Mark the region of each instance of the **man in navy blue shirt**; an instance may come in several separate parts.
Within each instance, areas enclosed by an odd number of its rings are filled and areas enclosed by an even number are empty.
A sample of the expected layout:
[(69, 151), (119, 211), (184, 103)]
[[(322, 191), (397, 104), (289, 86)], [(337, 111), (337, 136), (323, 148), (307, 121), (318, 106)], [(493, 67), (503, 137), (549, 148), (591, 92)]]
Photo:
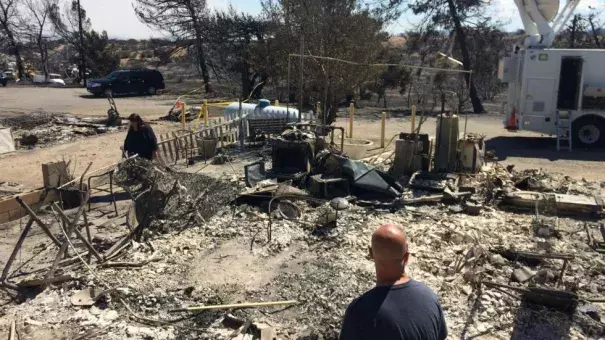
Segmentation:
[(443, 313), (436, 294), (427, 286), (408, 277), (404, 271), (409, 258), (408, 246), (405, 235), (400, 227), (393, 225), (382, 225), (372, 234), (372, 243), (370, 254), (375, 263), (377, 282), (377, 286), (355, 300), (349, 305), (344, 319), (340, 336), (341, 340), (437, 340), (443, 340), (447, 338), (447, 329)]

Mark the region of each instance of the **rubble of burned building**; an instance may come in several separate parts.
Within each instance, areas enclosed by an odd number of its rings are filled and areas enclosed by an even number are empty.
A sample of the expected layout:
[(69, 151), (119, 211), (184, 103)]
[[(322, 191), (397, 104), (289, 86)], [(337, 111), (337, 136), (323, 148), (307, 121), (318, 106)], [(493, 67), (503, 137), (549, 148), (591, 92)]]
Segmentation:
[(0, 120), (0, 127), (10, 128), (17, 149), (31, 149), (37, 147), (44, 147), (73, 141), (79, 138), (88, 137), (113, 132), (122, 131), (127, 127), (120, 122), (108, 124), (108, 118), (77, 118), (71, 114), (59, 113), (51, 113), (42, 111), (39, 111)]
[[(374, 266), (368, 256), (369, 236), (382, 223), (400, 224), (405, 229), (411, 252), (408, 274), (430, 286), (440, 297), (451, 337), (469, 338), (480, 337), (509, 339), (598, 338), (605, 336), (603, 296), (605, 292), (605, 227), (598, 221), (603, 210), (601, 185), (537, 171), (518, 171), (491, 162), (472, 172), (431, 173), (419, 161), (395, 177), (392, 170), (401, 159), (386, 154), (355, 161), (339, 151), (337, 137), (332, 144), (329, 135), (317, 142), (317, 133), (294, 129), (256, 151), (259, 160), (239, 169), (224, 163), (221, 173), (194, 174), (192, 170), (182, 172), (133, 157), (121, 163), (114, 174), (115, 180), (134, 201), (128, 216), (130, 228), (122, 231), (122, 236), (92, 241), (102, 260), (76, 261), (58, 271), (73, 278), (54, 289), (47, 289), (6, 309), (4, 314), (15, 319), (22, 332), (32, 337), (40, 329), (72, 339), (337, 339), (347, 304), (374, 285)], [(79, 242), (69, 246), (72, 255), (79, 251), (85, 259), (86, 248)], [(86, 304), (73, 302), (83, 292), (94, 297)], [(238, 152), (231, 152), (228, 158), (238, 159)]]

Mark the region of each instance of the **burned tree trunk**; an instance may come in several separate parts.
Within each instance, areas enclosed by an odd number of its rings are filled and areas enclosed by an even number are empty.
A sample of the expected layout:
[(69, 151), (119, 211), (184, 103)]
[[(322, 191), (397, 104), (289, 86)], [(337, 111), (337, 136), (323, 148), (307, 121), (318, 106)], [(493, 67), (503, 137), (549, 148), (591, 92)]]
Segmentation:
[(195, 42), (197, 55), (197, 59), (201, 70), (205, 88), (205, 92), (208, 93), (212, 92), (209, 73), (203, 44), (202, 31), (203, 27), (195, 7), (193, 3), (189, 1), (190, 2), (186, 2), (187, 9), (189, 12), (195, 33)]
[(0, 0), (0, 32), (3, 32), (8, 42), (9, 47), (11, 48), (16, 60), (17, 72), (20, 79), (25, 75), (23, 63), (21, 55), (21, 47), (19, 43), (15, 27), (14, 26), (14, 22), (16, 14), (15, 6), (18, 4), (15, 0), (5, 2)]
[(49, 82), (49, 76), (48, 55), (48, 50), (46, 44), (41, 37), (38, 37), (38, 42), (37, 44), (38, 50), (40, 54), (41, 62), (43, 69), (43, 73), (45, 77), (45, 82)]
[(211, 86), (209, 73), (202, 40), (201, 34), (197, 28), (196, 30), (196, 45), (197, 57), (200, 68), (202, 72), (202, 76), (204, 83), (205, 88), (205, 92), (209, 93), (213, 91)]
[(246, 62), (241, 62), (240, 65), (241, 71), (240, 69), (241, 79), (241, 91), (242, 97), (247, 99), (251, 94), (254, 80), (250, 78), (250, 74), (248, 66)]
[(570, 41), (570, 48), (575, 48), (576, 44), (577, 31), (579, 19), (579, 15), (575, 15), (572, 24)]
[(21, 55), (21, 48), (19, 44), (14, 38), (12, 34), (11, 33), (8, 37), (9, 39), (9, 43), (13, 50), (14, 55), (15, 55), (18, 78), (22, 80), (25, 76), (25, 72), (23, 62)]
[(601, 47), (601, 45), (600, 40), (598, 35), (598, 31), (595, 27), (594, 20), (594, 15), (590, 15), (588, 18), (589, 23), (591, 27), (592, 34), (595, 45), (596, 48), (600, 49)]
[[(21, 79), (25, 76), (23, 61), (21, 55), (21, 47), (8, 27), (2, 27), (6, 29), (5, 30), (6, 36), (10, 47), (14, 55), (16, 60), (17, 74), (18, 78)], [(4, 23), (1, 24), (4, 26)]]
[[(471, 66), (470, 55), (466, 41), (466, 35), (461, 23), (460, 17), (459, 17), (454, 0), (447, 0), (451, 17), (453, 21), (462, 56), (462, 59), (464, 70), (469, 71), (471, 70)], [(470, 88), (470, 97), (472, 104), (474, 113), (483, 113), (484, 109), (476, 88), (470, 74), (465, 74), (467, 86), (468, 84)]]

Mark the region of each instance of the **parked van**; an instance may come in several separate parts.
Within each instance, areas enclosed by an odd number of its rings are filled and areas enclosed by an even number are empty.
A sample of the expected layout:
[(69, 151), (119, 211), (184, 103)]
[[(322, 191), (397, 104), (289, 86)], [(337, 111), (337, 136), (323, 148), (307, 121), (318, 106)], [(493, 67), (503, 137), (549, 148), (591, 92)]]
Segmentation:
[(125, 69), (121, 70), (117, 70), (105, 77), (100, 79), (96, 79), (88, 81), (87, 90), (96, 96), (111, 96), (119, 94), (142, 94), (155, 95), (157, 91), (165, 88), (164, 79), (162, 75), (159, 71), (150, 69)]

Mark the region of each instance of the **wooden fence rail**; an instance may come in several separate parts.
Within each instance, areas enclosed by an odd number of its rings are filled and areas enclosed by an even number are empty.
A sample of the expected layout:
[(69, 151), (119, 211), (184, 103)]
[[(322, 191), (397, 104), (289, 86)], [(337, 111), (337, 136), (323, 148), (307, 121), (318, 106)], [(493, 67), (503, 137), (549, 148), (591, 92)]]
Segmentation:
[[(208, 155), (205, 149), (205, 141), (209, 141), (216, 140), (218, 145), (222, 148), (237, 143), (242, 143), (251, 135), (249, 118), (256, 118), (252, 114), (244, 112), (238, 113), (211, 121), (209, 121), (207, 126), (203, 126), (195, 131), (182, 130), (159, 136), (159, 153), (163, 160), (169, 164), (173, 163), (175, 164), (180, 160), (186, 160), (191, 157), (196, 156), (203, 156), (206, 158), (210, 158), (215, 155)], [(313, 120), (313, 115), (310, 113), (302, 113), (302, 121), (309, 122)]]
[(159, 139), (158, 146), (160, 155), (165, 162), (175, 164), (180, 160), (186, 160), (190, 157), (195, 156), (204, 156), (210, 159), (213, 155), (206, 154), (204, 141), (216, 140), (220, 147), (224, 147), (244, 140), (248, 135), (247, 119), (239, 117), (235, 119), (226, 121), (221, 118), (217, 120), (209, 122), (208, 126), (204, 126), (195, 131), (181, 130), (167, 134), (159, 135)]

